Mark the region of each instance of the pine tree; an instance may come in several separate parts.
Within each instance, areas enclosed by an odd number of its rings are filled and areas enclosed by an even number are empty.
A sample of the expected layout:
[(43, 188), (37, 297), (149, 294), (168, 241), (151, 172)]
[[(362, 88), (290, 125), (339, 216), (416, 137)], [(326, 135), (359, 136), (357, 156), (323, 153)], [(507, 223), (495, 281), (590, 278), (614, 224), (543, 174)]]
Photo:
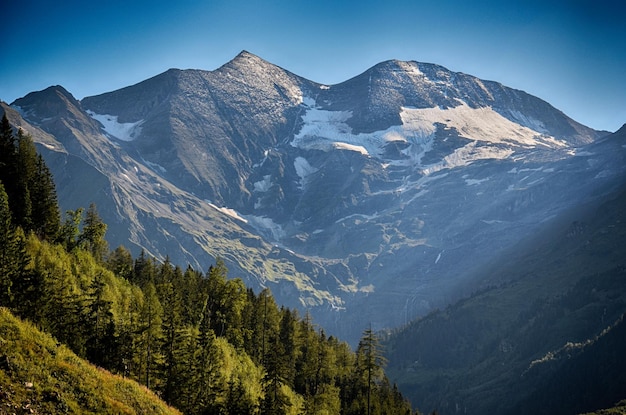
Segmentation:
[(202, 318), (199, 324), (198, 343), (199, 350), (197, 363), (198, 373), (198, 380), (195, 391), (194, 403), (192, 404), (197, 408), (203, 408), (199, 412), (211, 413), (211, 411), (219, 409), (215, 407), (217, 401), (217, 397), (223, 394), (225, 383), (220, 369), (223, 358), (221, 351), (217, 344), (217, 340), (214, 331), (210, 326), (209, 311), (206, 306)]
[(228, 384), (228, 388), (226, 398), (225, 409), (229, 415), (253, 415), (257, 413), (255, 404), (246, 393), (246, 391), (241, 379), (231, 378)]
[(53, 241), (57, 239), (60, 229), (60, 217), (55, 185), (50, 171), (44, 161), (42, 156), (38, 154), (32, 181), (29, 185), (29, 190), (31, 201), (31, 219), (33, 230), (37, 236), (45, 240)]
[(27, 260), (24, 247), (24, 241), (16, 231), (12, 223), (8, 201), (8, 197), (1, 182), (0, 183), (0, 305), (7, 307), (12, 305), (14, 283), (22, 277)]
[(263, 380), (264, 398), (262, 405), (263, 414), (282, 415), (287, 413), (287, 408), (291, 404), (281, 389), (286, 383), (285, 375), (287, 371), (285, 366), (283, 345), (280, 342), (280, 335), (275, 331), (271, 331), (269, 338), (268, 350), (266, 354), (264, 365), (266, 372), (265, 376)]
[(82, 231), (79, 237), (79, 245), (91, 253), (97, 261), (102, 262), (108, 251), (108, 245), (105, 237), (107, 226), (102, 220), (99, 215), (95, 204), (91, 203), (87, 211)]
[(355, 371), (357, 385), (364, 383), (367, 400), (366, 412), (368, 415), (371, 413), (372, 393), (375, 386), (375, 382), (382, 380), (384, 375), (383, 368), (386, 360), (382, 354), (380, 343), (377, 336), (370, 326), (369, 328), (364, 331), (357, 349), (356, 373)]
[(77, 208), (79, 209), (66, 211), (65, 216), (65, 220), (60, 230), (58, 239), (68, 252), (71, 251), (78, 246), (80, 231), (79, 227), (82, 220), (83, 210), (82, 208)]
[(133, 269), (133, 260), (131, 252), (126, 248), (120, 244), (114, 251), (110, 253), (107, 259), (106, 264), (107, 268), (119, 277), (129, 281), (132, 279)]
[(19, 128), (18, 133), (17, 142), (16, 169), (15, 173), (16, 193), (10, 203), (15, 223), (23, 228), (25, 232), (33, 231), (32, 212), (31, 184), (35, 181), (35, 176), (37, 160), (37, 153), (32, 138)]
[(182, 302), (177, 288), (181, 285), (182, 279), (182, 272), (179, 267), (172, 268), (168, 257), (162, 265), (158, 278), (159, 285), (157, 287), (161, 304), (163, 308), (162, 327), (164, 338), (162, 343), (164, 360), (164, 372), (165, 382), (164, 386), (163, 397), (166, 402), (171, 403), (176, 393), (175, 389), (177, 382), (179, 367), (181, 363), (178, 358), (181, 340), (180, 331), (182, 324), (181, 316)]
[(117, 348), (111, 301), (105, 300), (104, 295), (105, 284), (102, 274), (98, 273), (92, 282), (87, 293), (85, 322), (84, 323), (88, 336), (86, 344), (86, 354), (90, 362), (109, 369), (113, 366), (112, 362), (117, 352)]
[[(7, 118), (6, 113), (4, 113), (0, 125), (0, 181), (4, 183), (5, 191), (10, 201), (11, 200), (15, 199), (16, 192), (17, 162), (17, 150), (15, 137), (13, 133), (13, 130)], [(9, 202), (9, 206), (11, 207), (13, 202)]]
[(156, 269), (155, 262), (154, 258), (151, 257), (142, 249), (138, 258), (134, 261), (133, 276), (131, 282), (136, 284), (143, 288), (149, 284), (154, 284), (155, 282)]
[(287, 385), (292, 388), (294, 387), (296, 372), (296, 358), (298, 354), (296, 331), (297, 313), (287, 308), (281, 308), (281, 317), (279, 334), (280, 346), (279, 352), (281, 353), (280, 359), (282, 364), (281, 371), (282, 371), (281, 375)]
[(162, 366), (161, 344), (163, 340), (162, 325), (162, 320), (163, 310), (158, 298), (156, 289), (152, 283), (148, 283), (144, 290), (144, 302), (141, 314), (141, 319), (139, 329), (140, 337), (138, 340), (140, 344), (139, 348), (142, 352), (140, 357), (141, 377), (141, 381), (149, 388), (158, 389), (160, 381), (159, 370)]
[(15, 138), (13, 134), (13, 130), (7, 117), (5, 112), (0, 123), (0, 170), (1, 172), (3, 167), (11, 163), (11, 159), (15, 152)]

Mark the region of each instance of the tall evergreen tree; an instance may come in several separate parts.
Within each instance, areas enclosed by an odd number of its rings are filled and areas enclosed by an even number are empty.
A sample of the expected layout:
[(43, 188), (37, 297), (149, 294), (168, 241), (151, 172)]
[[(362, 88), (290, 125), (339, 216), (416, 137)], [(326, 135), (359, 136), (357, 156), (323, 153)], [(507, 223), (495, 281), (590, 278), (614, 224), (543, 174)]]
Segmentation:
[(16, 185), (16, 193), (10, 203), (14, 217), (15, 223), (23, 228), (25, 232), (33, 230), (31, 188), (32, 184), (35, 180), (35, 176), (37, 160), (37, 154), (36, 149), (32, 140), (23, 130), (19, 129), (17, 139), (16, 169), (14, 178)]
[(139, 330), (140, 336), (138, 340), (142, 352), (140, 357), (141, 377), (141, 381), (149, 388), (158, 389), (160, 385), (159, 379), (160, 379), (159, 371), (162, 366), (163, 361), (161, 351), (161, 345), (163, 340), (162, 325), (162, 320), (163, 310), (158, 298), (156, 289), (153, 283), (148, 283), (144, 289), (144, 302), (141, 314)]
[(365, 330), (362, 336), (357, 349), (356, 373), (356, 385), (364, 385), (367, 399), (366, 414), (370, 415), (372, 406), (372, 393), (375, 386), (375, 382), (382, 380), (384, 376), (383, 367), (385, 363), (385, 359), (382, 353), (380, 342), (376, 334), (371, 327)]
[(5, 166), (11, 162), (11, 158), (15, 153), (15, 139), (12, 128), (8, 119), (5, 112), (0, 123), (0, 171)]
[(39, 154), (36, 161), (35, 169), (29, 189), (31, 200), (31, 219), (33, 230), (37, 236), (43, 239), (53, 241), (57, 239), (60, 229), (60, 217), (56, 191), (53, 178), (51, 173), (44, 161), (42, 156)]
[(95, 203), (91, 203), (87, 211), (82, 231), (79, 237), (79, 245), (90, 252), (98, 262), (102, 262), (108, 252), (108, 245), (105, 237), (107, 226), (98, 214)]
[[(13, 130), (5, 113), (4, 112), (0, 126), (0, 179), (4, 184), (7, 195), (10, 200), (15, 199), (16, 189), (16, 180), (17, 172), (16, 170), (17, 162), (16, 158), (17, 152), (15, 137), (13, 133)], [(13, 202), (9, 202), (11, 207)]]
[(228, 384), (225, 408), (229, 415), (253, 415), (257, 413), (255, 404), (247, 395), (241, 379), (231, 378)]
[(129, 281), (133, 280), (132, 279), (133, 273), (133, 260), (131, 252), (124, 246), (120, 245), (114, 251), (110, 253), (107, 259), (106, 264), (107, 268), (112, 271), (116, 275)]
[(58, 239), (68, 252), (71, 251), (78, 246), (80, 231), (80, 224), (82, 220), (83, 208), (77, 208), (79, 209), (66, 211), (64, 222), (60, 229)]
[(221, 351), (217, 344), (217, 340), (214, 332), (210, 325), (209, 317), (210, 313), (206, 306), (202, 318), (199, 324), (198, 345), (199, 350), (197, 363), (198, 371), (198, 380), (195, 391), (194, 404), (195, 408), (204, 408), (207, 414), (220, 409), (216, 407), (217, 397), (224, 393), (225, 382), (219, 369), (223, 358)]
[(112, 302), (105, 299), (104, 294), (105, 284), (102, 273), (98, 273), (92, 282), (87, 293), (85, 313), (85, 321), (86, 331), (88, 336), (86, 344), (86, 353), (88, 358), (91, 362), (103, 367), (110, 368), (113, 366), (112, 362), (117, 352), (117, 347), (112, 310)]
[(164, 373), (165, 381), (163, 395), (166, 402), (171, 403), (176, 394), (175, 390), (179, 369), (181, 363), (178, 358), (181, 340), (181, 332), (182, 322), (181, 318), (182, 302), (180, 296), (180, 291), (176, 288), (180, 287), (182, 279), (182, 272), (179, 267), (172, 267), (168, 257), (165, 262), (161, 265), (161, 271), (158, 278), (159, 284), (157, 288), (161, 304), (163, 308), (162, 327), (164, 338), (162, 343), (164, 360)]
[(155, 284), (155, 279), (156, 271), (155, 260), (151, 257), (142, 249), (138, 258), (134, 261), (134, 265), (132, 282), (133, 282), (143, 288), (149, 284)]
[(299, 353), (299, 348), (297, 344), (296, 332), (297, 314), (295, 311), (283, 307), (281, 310), (281, 317), (279, 333), (281, 358), (282, 366), (282, 377), (287, 385), (292, 389), (294, 386), (296, 374), (296, 359)]
[(25, 244), (23, 239), (12, 224), (12, 220), (8, 202), (8, 197), (1, 182), (0, 183), (0, 305), (7, 307), (11, 306), (14, 295), (13, 290), (14, 283), (22, 277), (28, 259), (25, 252)]

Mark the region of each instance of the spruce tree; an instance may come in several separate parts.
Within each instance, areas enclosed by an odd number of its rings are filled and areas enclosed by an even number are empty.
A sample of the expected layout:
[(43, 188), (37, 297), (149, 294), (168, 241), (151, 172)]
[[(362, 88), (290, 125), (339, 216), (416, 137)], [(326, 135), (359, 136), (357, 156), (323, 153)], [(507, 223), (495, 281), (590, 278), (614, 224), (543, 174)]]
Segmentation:
[(102, 262), (108, 252), (108, 245), (105, 237), (107, 226), (99, 216), (95, 203), (91, 203), (87, 211), (82, 231), (79, 237), (79, 245), (91, 253), (97, 261)]
[(106, 263), (107, 268), (112, 271), (115, 275), (126, 280), (131, 281), (133, 276), (133, 260), (131, 252), (124, 246), (120, 245), (108, 256)]
[(58, 239), (68, 252), (71, 251), (78, 246), (80, 231), (80, 224), (82, 220), (83, 208), (77, 208), (79, 209), (66, 211), (65, 216), (65, 220), (59, 231)]
[(16, 274), (19, 274), (20, 269), (16, 269), (16, 250), (18, 249), (11, 218), (11, 214), (8, 203), (8, 197), (1, 182), (0, 183), (0, 306), (10, 307), (12, 296), (12, 284)]
[(113, 359), (117, 349), (115, 340), (114, 329), (114, 324), (112, 310), (112, 302), (105, 299), (104, 294), (105, 284), (102, 273), (98, 273), (92, 282), (87, 293), (85, 308), (84, 324), (87, 329), (88, 337), (86, 343), (86, 350), (87, 358), (93, 363), (106, 368), (111, 369)]
[(385, 359), (382, 352), (379, 340), (376, 334), (370, 326), (363, 334), (359, 343), (357, 350), (356, 373), (356, 385), (363, 385), (367, 397), (366, 410), (366, 414), (370, 415), (372, 406), (372, 395), (376, 382), (382, 380), (384, 376), (383, 367), (385, 363)]
[(23, 228), (25, 232), (33, 231), (32, 212), (31, 185), (35, 180), (35, 176), (37, 160), (37, 154), (36, 149), (32, 140), (22, 129), (18, 130), (17, 144), (16, 175), (14, 179), (16, 184), (16, 193), (13, 197), (14, 201), (10, 201), (15, 223)]
[[(2, 118), (0, 126), (0, 179), (4, 184), (7, 195), (10, 200), (15, 199), (16, 189), (16, 181), (15, 179), (17, 175), (16, 166), (17, 166), (16, 159), (17, 151), (15, 137), (13, 133), (13, 130), (7, 118), (5, 113)], [(10, 207), (13, 202), (9, 202)]]
[(141, 369), (141, 381), (149, 388), (158, 389), (160, 381), (159, 372), (162, 366), (163, 361), (161, 352), (163, 339), (162, 326), (162, 322), (163, 310), (158, 298), (156, 288), (152, 283), (148, 283), (144, 289), (144, 302), (141, 314), (138, 330), (140, 334), (139, 340), (141, 353), (139, 364)]
[(29, 189), (31, 201), (31, 219), (33, 230), (38, 237), (51, 241), (56, 241), (60, 230), (60, 217), (56, 191), (53, 178), (51, 173), (44, 161), (40, 153), (37, 157), (34, 174), (29, 185)]
[(9, 162), (10, 162), (11, 158), (15, 153), (15, 138), (13, 134), (13, 130), (7, 117), (5, 112), (0, 123), (0, 169)]

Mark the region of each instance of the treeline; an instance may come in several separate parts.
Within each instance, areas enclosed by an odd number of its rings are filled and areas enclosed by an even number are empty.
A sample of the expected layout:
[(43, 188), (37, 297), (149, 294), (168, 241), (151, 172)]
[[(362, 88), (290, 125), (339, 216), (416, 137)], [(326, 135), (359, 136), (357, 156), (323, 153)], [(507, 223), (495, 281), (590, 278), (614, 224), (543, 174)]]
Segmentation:
[(268, 289), (255, 293), (239, 279), (231, 279), (223, 262), (218, 259), (205, 273), (188, 267), (184, 270), (167, 259), (161, 263), (143, 252), (135, 259), (124, 246), (109, 252), (105, 239), (106, 227), (93, 204), (85, 213), (82, 209), (67, 212), (61, 221), (52, 177), (29, 137), (19, 130), (15, 137), (5, 115), (2, 121), (0, 168), (0, 305), (33, 322), (79, 355), (104, 368), (138, 381), (155, 391), (168, 403), (189, 414), (412, 414), (412, 408), (383, 372), (384, 361), (375, 333), (366, 329), (356, 351), (314, 325), (309, 316), (299, 316), (297, 312), (277, 305)]

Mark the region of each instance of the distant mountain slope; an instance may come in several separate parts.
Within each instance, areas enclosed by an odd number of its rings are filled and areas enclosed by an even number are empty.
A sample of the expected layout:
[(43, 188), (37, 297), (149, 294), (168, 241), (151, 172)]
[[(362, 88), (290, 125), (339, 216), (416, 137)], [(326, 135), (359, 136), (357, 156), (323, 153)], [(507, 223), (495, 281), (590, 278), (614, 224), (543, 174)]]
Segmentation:
[[(610, 196), (578, 206), (546, 223), (542, 231), (518, 244), (479, 272), (483, 288), (470, 297), (412, 323), (392, 335), (388, 341), (390, 377), (425, 411), (436, 409), (443, 414), (462, 412), (467, 414), (496, 413), (580, 413), (610, 406), (626, 397), (625, 382), (626, 356), (623, 352), (623, 316), (626, 311), (626, 188), (623, 181)], [(615, 150), (626, 143), (626, 130), (622, 129), (611, 138), (595, 146), (612, 144)]]
[(540, 228), (545, 221), (574, 206), (609, 192), (625, 167), (621, 161), (626, 148), (601, 144), (604, 134), (581, 125), (540, 99), (500, 84), (419, 62), (386, 61), (338, 85), (324, 85), (304, 79), (245, 51), (215, 71), (173, 69), (136, 85), (78, 101), (60, 86), (32, 93), (11, 104), (14, 125), (23, 124), (44, 148), (58, 182), (62, 207), (73, 208), (93, 199), (112, 228), (111, 245), (126, 244), (180, 264), (203, 268), (217, 256), (223, 257), (235, 276), (241, 276), (253, 287), (271, 286), (279, 302), (308, 311), (328, 330), (354, 341), (370, 321), (375, 329), (403, 324), (474, 289), (473, 272)]
[(5, 308), (0, 308), (0, 414), (22, 413), (41, 414), (156, 414), (181, 414), (178, 411), (168, 406), (149, 390), (135, 382), (110, 373), (98, 368), (79, 358), (66, 347), (57, 344), (53, 338), (39, 331), (30, 324), (22, 321), (15, 317)]

